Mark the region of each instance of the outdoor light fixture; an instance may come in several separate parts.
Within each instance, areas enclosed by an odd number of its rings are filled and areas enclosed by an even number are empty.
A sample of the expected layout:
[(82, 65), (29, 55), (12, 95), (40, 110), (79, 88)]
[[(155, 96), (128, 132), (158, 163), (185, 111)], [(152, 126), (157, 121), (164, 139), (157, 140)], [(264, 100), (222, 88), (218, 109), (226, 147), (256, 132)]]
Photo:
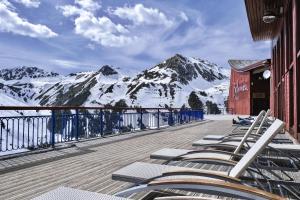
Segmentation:
[(264, 79), (266, 79), (270, 78), (271, 74), (270, 70), (265, 70), (263, 74)]
[(263, 22), (268, 24), (272, 23), (280, 17), (283, 12), (283, 7), (275, 4), (273, 0), (264, 0), (265, 9), (262, 18)]
[(263, 18), (263, 22), (267, 23), (270, 24), (268, 23), (273, 23), (277, 18), (278, 17), (274, 14), (275, 13), (269, 10), (266, 10), (264, 13)]

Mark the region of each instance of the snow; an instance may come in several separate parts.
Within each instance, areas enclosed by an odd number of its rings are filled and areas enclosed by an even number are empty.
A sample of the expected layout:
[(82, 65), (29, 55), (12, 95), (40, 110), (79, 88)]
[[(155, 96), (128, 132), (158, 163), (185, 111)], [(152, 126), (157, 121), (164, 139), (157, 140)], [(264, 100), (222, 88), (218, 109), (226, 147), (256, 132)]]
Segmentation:
[(30, 150), (26, 149), (16, 149), (18, 150), (5, 151), (1, 152), (0, 150), (0, 156), (9, 155), (15, 154), (18, 153), (28, 152)]
[(223, 114), (219, 115), (204, 115), (204, 119), (213, 120), (217, 121), (220, 120), (228, 120), (232, 121), (232, 119), (236, 119), (238, 117), (236, 116), (243, 117), (250, 117), (247, 115), (248, 116), (244, 115), (234, 115), (226, 114), (222, 115)]
[[(96, 77), (97, 82), (95, 86), (90, 89), (90, 95), (86, 100), (83, 105), (88, 105), (93, 106), (98, 105), (113, 104), (121, 99), (125, 99), (127, 104), (132, 106), (136, 105), (146, 107), (163, 107), (166, 105), (174, 107), (180, 107), (184, 104), (188, 106), (187, 100), (189, 95), (192, 91), (196, 91), (199, 97), (203, 102), (210, 101), (217, 103), (219, 107), (223, 108), (226, 99), (228, 95), (229, 79), (226, 78), (209, 82), (198, 75), (198, 78), (193, 79), (186, 85), (171, 79), (172, 74), (177, 73), (173, 69), (161, 67), (161, 65), (157, 65), (147, 71), (157, 73), (161, 76), (154, 78), (146, 78), (143, 72), (135, 75), (125, 82), (122, 80), (129, 75), (125, 74), (113, 67), (111, 68), (119, 73), (105, 76), (101, 73), (92, 71), (76, 73), (74, 76), (64, 76), (60, 75), (47, 77), (35, 78), (25, 77), (19, 80), (13, 80), (5, 81), (0, 79), (0, 83), (7, 85), (21, 84), (28, 83), (32, 84), (33, 88), (25, 87), (21, 89), (22, 96), (20, 97), (8, 88), (0, 89), (0, 95), (4, 95), (5, 105), (18, 105), (22, 106), (29, 105), (39, 105), (42, 98), (36, 99), (42, 94), (50, 100), (46, 103), (50, 105), (54, 103), (60, 90), (65, 93), (72, 89), (71, 87), (83, 82), (89, 78)], [(219, 67), (215, 64), (205, 60), (189, 57), (185, 57), (188, 63), (193, 64), (197, 64), (201, 70), (206, 70), (218, 76), (219, 73), (225, 75), (229, 74), (229, 70)], [(137, 99), (130, 99), (131, 92), (142, 85), (149, 85), (146, 87), (142, 87), (135, 95)], [(19, 114), (14, 111), (10, 112), (6, 111), (2, 115), (10, 115)], [(175, 90), (173, 99), (171, 93), (171, 86)], [(199, 95), (203, 91), (207, 93), (207, 97)], [(106, 92), (109, 87), (113, 87), (112, 92)], [(37, 70), (37, 73), (48, 73)], [(130, 93), (129, 87), (134, 87)], [(23, 101), (26, 96), (27, 102)], [(161, 63), (166, 64), (166, 60)], [(85, 86), (89, 85), (86, 82)]]
[[(1, 98), (0, 105), (3, 106), (27, 106), (29, 105), (25, 103), (9, 96), (3, 93), (0, 93), (0, 100)], [(7, 110), (0, 110), (0, 116), (2, 117), (7, 116), (5, 117), (14, 116), (22, 116), (21, 112), (20, 114), (21, 111)], [(35, 115), (38, 114), (34, 111), (22, 111), (23, 114), (26, 115)]]

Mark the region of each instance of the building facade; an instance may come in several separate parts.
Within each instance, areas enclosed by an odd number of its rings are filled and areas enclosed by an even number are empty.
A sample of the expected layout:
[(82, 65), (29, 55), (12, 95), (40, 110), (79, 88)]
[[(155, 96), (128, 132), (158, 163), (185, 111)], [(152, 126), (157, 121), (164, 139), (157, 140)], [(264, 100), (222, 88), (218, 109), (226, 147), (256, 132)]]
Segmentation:
[(257, 115), (262, 110), (266, 110), (270, 108), (270, 81), (269, 77), (264, 78), (263, 73), (269, 69), (270, 65), (270, 60), (264, 60), (260, 61), (256, 60), (228, 60), (231, 67), (231, 73), (229, 93), (228, 102), (228, 111), (233, 114), (246, 115)]
[(254, 41), (265, 40), (271, 40), (272, 44), (271, 51), (272, 51), (271, 68), (271, 92), (270, 101), (272, 113), (274, 116), (286, 122), (286, 127), (294, 138), (298, 139), (300, 142), (300, 0), (245, 0), (246, 7), (250, 29)]

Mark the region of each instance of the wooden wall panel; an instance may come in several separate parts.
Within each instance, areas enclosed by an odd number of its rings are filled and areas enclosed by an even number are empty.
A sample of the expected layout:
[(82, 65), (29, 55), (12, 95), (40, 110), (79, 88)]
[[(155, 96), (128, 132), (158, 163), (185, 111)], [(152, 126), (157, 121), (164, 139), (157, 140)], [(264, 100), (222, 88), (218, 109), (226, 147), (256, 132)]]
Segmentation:
[(229, 109), (233, 111), (232, 112), (233, 114), (237, 114), (250, 115), (250, 97), (250, 72), (236, 72), (236, 71), (232, 69), (231, 72), (230, 88), (230, 92), (228, 101)]

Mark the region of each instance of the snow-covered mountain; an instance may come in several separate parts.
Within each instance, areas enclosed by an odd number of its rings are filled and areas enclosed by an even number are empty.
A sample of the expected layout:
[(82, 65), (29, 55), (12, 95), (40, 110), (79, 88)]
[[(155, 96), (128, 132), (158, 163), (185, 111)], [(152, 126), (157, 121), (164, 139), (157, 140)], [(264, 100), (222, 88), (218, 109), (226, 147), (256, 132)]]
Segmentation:
[(119, 72), (115, 67), (106, 65), (97, 70), (99, 71), (74, 73), (64, 76), (33, 67), (26, 67), (0, 70), (0, 94), (15, 101), (1, 102), (2, 105), (82, 105), (86, 106), (113, 105), (123, 98), (129, 106), (156, 107), (180, 107), (184, 104), (188, 107), (187, 99), (192, 91), (196, 92), (202, 102), (210, 101), (217, 104), (220, 107), (224, 107), (224, 102), (228, 94), (228, 70), (222, 68), (210, 62), (203, 60), (184, 56), (177, 54), (176, 55), (160, 63), (153, 67), (143, 71), (134, 76), (130, 77)]
[(5, 69), (0, 70), (0, 78), (7, 81), (10, 80), (19, 80), (25, 78), (34, 78), (49, 77), (53, 77), (58, 76), (58, 74), (53, 72), (48, 72), (43, 70), (36, 67), (28, 67), (24, 66), (19, 68)]

